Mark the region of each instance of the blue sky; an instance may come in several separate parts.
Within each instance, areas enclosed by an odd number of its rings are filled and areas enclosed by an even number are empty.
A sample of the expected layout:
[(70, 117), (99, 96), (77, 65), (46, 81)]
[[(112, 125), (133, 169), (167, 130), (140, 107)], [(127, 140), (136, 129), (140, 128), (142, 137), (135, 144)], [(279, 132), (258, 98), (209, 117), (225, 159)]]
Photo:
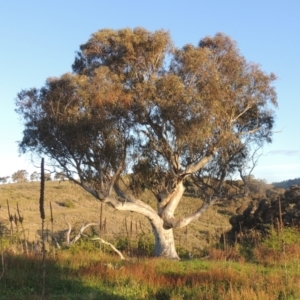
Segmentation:
[(248, 61), (259, 63), (265, 72), (273, 72), (279, 77), (275, 84), (278, 95), (279, 106), (276, 112), (276, 125), (273, 143), (265, 148), (257, 166), (253, 173), (256, 178), (265, 179), (269, 182), (279, 181), (300, 177), (300, 115), (300, 1), (295, 0), (150, 0), (103, 1), (99, 0), (51, 0), (46, 1), (30, 0), (0, 0), (0, 39), (1, 43), (0, 58), (0, 176), (8, 176), (20, 169), (27, 169), (30, 173), (35, 170), (28, 155), (19, 156), (17, 141), (21, 139), (23, 128), (18, 116), (14, 111), (16, 94), (22, 89), (43, 86), (47, 77), (59, 76), (70, 71), (78, 46), (85, 43), (93, 32), (105, 28), (119, 29), (126, 27), (143, 27), (149, 30), (168, 29), (176, 46), (180, 47), (187, 43), (197, 44), (201, 38), (221, 31), (235, 39), (241, 51)]

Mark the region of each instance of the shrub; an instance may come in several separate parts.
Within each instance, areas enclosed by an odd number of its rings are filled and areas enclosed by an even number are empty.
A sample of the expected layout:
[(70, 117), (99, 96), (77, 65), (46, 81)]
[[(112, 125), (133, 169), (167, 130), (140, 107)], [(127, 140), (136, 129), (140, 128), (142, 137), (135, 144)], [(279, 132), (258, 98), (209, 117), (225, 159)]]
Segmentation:
[(263, 246), (269, 249), (275, 250), (278, 251), (282, 251), (284, 246), (295, 245), (299, 245), (300, 247), (300, 233), (298, 229), (294, 228), (285, 228), (278, 232), (272, 228), (270, 231), (268, 236), (264, 240), (262, 243)]
[(65, 200), (62, 204), (62, 206), (69, 208), (75, 208), (75, 205), (73, 201), (69, 199)]
[(153, 236), (150, 234), (144, 234), (140, 236), (138, 242), (138, 250), (142, 250), (146, 256), (152, 256), (154, 252), (154, 243)]

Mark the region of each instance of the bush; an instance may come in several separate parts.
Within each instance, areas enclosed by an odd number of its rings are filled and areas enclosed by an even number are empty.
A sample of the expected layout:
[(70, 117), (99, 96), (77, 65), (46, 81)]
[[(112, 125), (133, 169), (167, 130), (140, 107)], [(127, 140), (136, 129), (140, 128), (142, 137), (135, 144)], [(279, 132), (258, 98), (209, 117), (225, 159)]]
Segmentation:
[(300, 233), (298, 229), (294, 228), (285, 228), (278, 232), (272, 228), (269, 233), (269, 234), (264, 240), (262, 243), (263, 246), (269, 249), (277, 251), (282, 251), (283, 247), (293, 245), (299, 245), (300, 247)]
[(119, 237), (117, 240), (116, 244), (116, 248), (121, 251), (125, 251), (126, 250), (129, 248), (129, 243), (130, 245), (128, 238), (126, 237)]
[(138, 241), (138, 250), (142, 250), (143, 253), (148, 256), (152, 256), (154, 252), (154, 242), (152, 234), (144, 234), (142, 235), (141, 235)]
[(75, 205), (73, 201), (69, 199), (65, 200), (62, 204), (62, 206), (69, 208), (75, 208)]
[(74, 244), (73, 243), (70, 247), (66, 247), (65, 249), (69, 249), (72, 252), (70, 253), (77, 254), (82, 252), (82, 251), (86, 252), (90, 252), (99, 251), (99, 243), (96, 241), (94, 241), (89, 238), (87, 239), (81, 239)]

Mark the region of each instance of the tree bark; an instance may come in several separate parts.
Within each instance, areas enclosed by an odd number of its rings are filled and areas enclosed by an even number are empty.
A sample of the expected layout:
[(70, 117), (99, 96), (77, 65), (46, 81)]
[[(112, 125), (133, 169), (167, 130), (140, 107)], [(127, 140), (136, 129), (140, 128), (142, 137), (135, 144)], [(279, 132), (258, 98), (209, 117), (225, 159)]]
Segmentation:
[(176, 250), (173, 232), (172, 228), (168, 229), (164, 229), (163, 224), (163, 220), (161, 220), (161, 226), (155, 226), (155, 227), (151, 224), (155, 239), (154, 255), (158, 257), (165, 257), (169, 259), (180, 260)]

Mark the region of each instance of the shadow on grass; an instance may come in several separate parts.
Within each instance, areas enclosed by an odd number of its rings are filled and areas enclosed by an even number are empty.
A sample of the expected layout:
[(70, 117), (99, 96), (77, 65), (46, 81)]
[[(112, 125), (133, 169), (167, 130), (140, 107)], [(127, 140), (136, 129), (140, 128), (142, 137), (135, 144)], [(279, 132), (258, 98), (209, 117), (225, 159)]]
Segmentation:
[[(28, 300), (41, 299), (42, 287), (42, 263), (41, 258), (21, 256), (9, 254), (5, 254), (4, 259), (4, 264), (5, 268), (4, 273), (0, 281), (0, 300)], [(67, 299), (77, 300), (86, 299), (91, 299), (124, 300), (125, 298), (114, 295), (109, 289), (99, 282), (96, 287), (87, 286), (76, 273), (76, 270), (65, 266), (60, 266), (55, 260), (46, 260), (45, 296), (45, 300), (56, 299), (62, 300)], [(2, 266), (1, 264), (0, 273), (2, 272)]]

